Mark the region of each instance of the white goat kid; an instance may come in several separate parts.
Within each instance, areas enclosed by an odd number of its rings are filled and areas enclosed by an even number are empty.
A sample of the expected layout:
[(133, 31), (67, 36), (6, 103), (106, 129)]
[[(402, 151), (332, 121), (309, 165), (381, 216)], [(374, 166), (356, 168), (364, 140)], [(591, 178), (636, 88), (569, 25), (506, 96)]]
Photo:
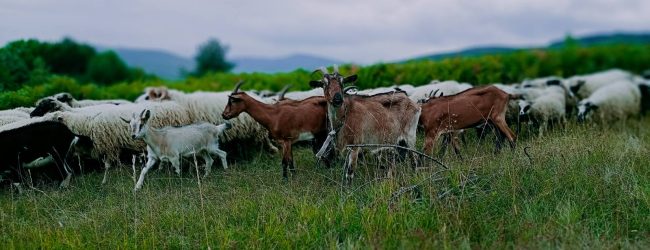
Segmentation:
[(134, 113), (130, 123), (133, 139), (143, 139), (147, 145), (147, 161), (135, 186), (134, 191), (139, 190), (142, 186), (146, 174), (155, 163), (159, 161), (169, 161), (175, 169), (176, 173), (180, 175), (180, 161), (182, 157), (191, 157), (195, 155), (201, 156), (204, 160), (206, 165), (204, 178), (208, 176), (214, 161), (211, 155), (218, 155), (221, 159), (223, 168), (227, 170), (226, 152), (219, 149), (218, 139), (220, 134), (231, 126), (229, 122), (217, 126), (209, 123), (201, 123), (178, 127), (165, 127), (160, 129), (156, 129), (149, 126), (147, 122), (151, 116), (151, 111), (146, 109), (139, 114)]

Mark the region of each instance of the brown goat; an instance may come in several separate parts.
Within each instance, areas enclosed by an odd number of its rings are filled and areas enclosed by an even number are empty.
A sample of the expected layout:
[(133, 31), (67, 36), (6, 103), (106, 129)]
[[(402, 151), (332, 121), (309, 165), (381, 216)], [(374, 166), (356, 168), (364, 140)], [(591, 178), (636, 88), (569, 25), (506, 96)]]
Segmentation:
[[(313, 97), (298, 101), (286, 99), (274, 104), (266, 104), (256, 100), (245, 93), (238, 90), (243, 82), (239, 82), (229, 97), (228, 103), (222, 114), (223, 119), (231, 119), (238, 116), (241, 112), (246, 112), (254, 119), (269, 131), (270, 137), (278, 142), (282, 147), (282, 153), (283, 177), (288, 178), (287, 168), (293, 172), (295, 171), (292, 154), (292, 144), (300, 140), (305, 140), (312, 136), (316, 139), (314, 145), (314, 151), (319, 148), (327, 135), (326, 124), (326, 117), (327, 103), (324, 97)], [(329, 165), (329, 161), (325, 161), (325, 165)]]
[[(310, 85), (315, 88), (322, 87), (328, 104), (327, 108), (330, 134), (334, 137), (337, 151), (342, 151), (347, 145), (356, 144), (398, 144), (402, 146), (414, 148), (417, 125), (420, 108), (408, 98), (404, 92), (398, 91), (370, 96), (347, 95), (342, 84), (354, 82), (357, 78), (355, 74), (347, 77), (340, 75), (335, 65), (333, 74), (329, 74), (324, 67), (317, 70), (323, 73), (323, 79), (316, 81), (311, 81)], [(351, 149), (346, 168), (346, 177), (348, 181), (352, 180), (360, 148), (356, 147)], [(326, 142), (321, 150), (322, 153), (330, 145)]]
[[(432, 154), (434, 145), (440, 135), (447, 133), (454, 133), (458, 130), (475, 127), (481, 124), (493, 125), (498, 130), (498, 136), (504, 136), (509, 140), (511, 148), (514, 148), (516, 144), (516, 136), (508, 126), (505, 120), (505, 116), (509, 99), (509, 95), (503, 91), (493, 86), (479, 87), (470, 89), (455, 95), (448, 96), (434, 97), (427, 100), (421, 105), (422, 111), (419, 121), (425, 132), (425, 139), (424, 152), (428, 154)], [(452, 140), (452, 144), (457, 153), (459, 152), (458, 143)], [(497, 139), (497, 151), (501, 148)]]

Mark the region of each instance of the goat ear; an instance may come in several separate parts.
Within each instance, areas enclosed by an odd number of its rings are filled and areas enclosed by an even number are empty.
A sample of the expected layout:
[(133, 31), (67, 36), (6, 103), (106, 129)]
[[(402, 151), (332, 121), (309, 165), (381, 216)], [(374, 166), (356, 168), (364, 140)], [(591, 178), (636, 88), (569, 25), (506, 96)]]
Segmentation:
[(313, 80), (309, 82), (309, 85), (313, 88), (323, 87), (323, 82), (319, 80)]
[(351, 75), (347, 77), (344, 78), (343, 83), (343, 84), (348, 83), (352, 83), (356, 81), (357, 79), (357, 75), (355, 74), (356, 75)]

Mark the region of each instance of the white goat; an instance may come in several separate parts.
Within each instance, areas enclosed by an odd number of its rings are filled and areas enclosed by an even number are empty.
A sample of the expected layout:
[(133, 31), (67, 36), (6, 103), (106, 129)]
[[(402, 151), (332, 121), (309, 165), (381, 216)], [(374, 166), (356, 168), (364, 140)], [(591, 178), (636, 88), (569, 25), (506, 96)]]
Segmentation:
[(211, 155), (218, 155), (221, 159), (223, 168), (227, 170), (226, 152), (219, 149), (218, 137), (225, 130), (230, 128), (230, 123), (225, 123), (217, 126), (206, 122), (178, 127), (166, 127), (158, 129), (152, 128), (148, 123), (152, 111), (147, 110), (143, 110), (140, 114), (134, 113), (130, 122), (132, 139), (143, 139), (147, 146), (147, 161), (135, 186), (134, 191), (139, 190), (142, 186), (146, 174), (157, 161), (169, 161), (175, 169), (176, 173), (180, 175), (180, 161), (182, 157), (190, 157), (197, 155), (202, 156), (206, 164), (204, 178), (209, 175), (213, 161)]
[(188, 110), (181, 106), (173, 102), (162, 103), (154, 102), (148, 102), (135, 104), (113, 105), (98, 105), (79, 108), (69, 108), (66, 104), (60, 105), (60, 102), (53, 100), (58, 105), (65, 108), (61, 111), (57, 111), (45, 114), (43, 118), (47, 120), (53, 120), (61, 122), (76, 134), (83, 135), (91, 138), (94, 146), (91, 154), (94, 159), (103, 161), (106, 169), (102, 183), (107, 183), (108, 171), (111, 167), (120, 165), (119, 157), (122, 152), (142, 152), (146, 150), (146, 144), (141, 141), (132, 139), (129, 133), (129, 129), (128, 125), (123, 123), (119, 118), (130, 117), (134, 112), (138, 112), (144, 109), (153, 109), (156, 115), (151, 119), (154, 126), (180, 126), (192, 123), (188, 115)]
[[(221, 116), (228, 102), (228, 97), (231, 92), (209, 92), (199, 91), (188, 93), (162, 87), (148, 87), (144, 95), (140, 96), (136, 101), (136, 104), (145, 100), (155, 102), (172, 102), (185, 107), (188, 111), (193, 123), (205, 122), (209, 122), (216, 125), (226, 121)], [(270, 141), (267, 130), (260, 124), (247, 114), (243, 114), (231, 120), (232, 128), (224, 133), (220, 136), (221, 142), (230, 142), (244, 140), (251, 140), (262, 146), (274, 152), (278, 152), (278, 149)], [(262, 98), (252, 93), (248, 93), (258, 100), (267, 103), (274, 103), (270, 99)], [(289, 92), (285, 95), (289, 99)]]

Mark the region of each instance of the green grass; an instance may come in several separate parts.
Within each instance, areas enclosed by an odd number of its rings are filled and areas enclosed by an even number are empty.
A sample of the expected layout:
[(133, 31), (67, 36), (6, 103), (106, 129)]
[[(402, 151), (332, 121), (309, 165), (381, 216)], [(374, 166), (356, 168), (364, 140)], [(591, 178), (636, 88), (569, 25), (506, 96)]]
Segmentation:
[[(131, 167), (112, 171), (108, 185), (100, 186), (101, 172), (74, 178), (69, 188), (37, 187), (18, 195), (7, 190), (0, 193), (0, 244), (3, 249), (24, 248), (191, 248), (375, 248), (646, 248), (650, 247), (650, 136), (649, 118), (635, 119), (605, 127), (571, 124), (564, 130), (554, 130), (545, 137), (520, 138), (516, 151), (504, 150), (495, 156), (491, 141), (477, 142), (471, 135), (463, 150), (465, 160), (460, 160), (449, 152), (443, 161), (452, 169), (430, 176), (441, 168), (435, 167), (414, 171), (405, 166), (398, 166), (392, 178), (386, 178), (386, 171), (375, 167), (377, 162), (368, 157), (359, 167), (353, 185), (341, 187), (342, 170), (340, 166), (330, 169), (318, 168), (310, 148), (301, 147), (294, 153), (298, 171), (287, 183), (281, 180), (280, 156), (259, 152), (245, 160), (234, 161), (225, 172), (216, 164), (212, 175), (199, 184), (193, 167), (179, 178), (167, 168), (151, 172), (140, 192), (134, 195)], [(391, 196), (401, 188), (420, 183), (417, 192), (406, 192), (391, 201)], [(532, 162), (522, 153), (525, 147), (529, 148)]]

